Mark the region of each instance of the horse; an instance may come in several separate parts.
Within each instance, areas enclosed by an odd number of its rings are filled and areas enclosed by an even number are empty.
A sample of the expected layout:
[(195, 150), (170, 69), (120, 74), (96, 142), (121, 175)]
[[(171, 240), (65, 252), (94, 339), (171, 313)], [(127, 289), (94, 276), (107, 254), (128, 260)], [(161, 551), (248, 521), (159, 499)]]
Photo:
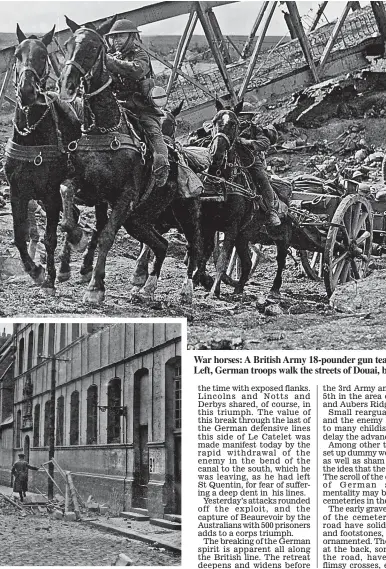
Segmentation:
[[(42, 285), (42, 290), (51, 294), (55, 292), (56, 273), (54, 255), (57, 244), (57, 228), (62, 205), (60, 193), (60, 185), (67, 175), (67, 165), (66, 144), (80, 136), (80, 123), (74, 115), (60, 103), (57, 96), (44, 90), (49, 71), (47, 46), (52, 42), (55, 27), (40, 39), (35, 36), (27, 38), (17, 24), (17, 36), (19, 43), (15, 52), (15, 70), (16, 108), (13, 123), (13, 134), (5, 146), (5, 174), (9, 184), (13, 221), (15, 243), (18, 249), (24, 269), (38, 285)], [(42, 201), (46, 214), (46, 226), (44, 241), (47, 254), (47, 274), (42, 266), (35, 264), (27, 249), (27, 241), (29, 236), (28, 205), (31, 199)]]
[(219, 297), (221, 281), (226, 269), (234, 246), (240, 258), (241, 268), (241, 276), (234, 293), (242, 293), (249, 276), (251, 268), (251, 261), (249, 253), (249, 243), (277, 244), (277, 270), (274, 281), (268, 296), (274, 300), (279, 300), (283, 272), (289, 246), (295, 241), (299, 241), (298, 232), (290, 216), (286, 216), (279, 227), (265, 226), (265, 217), (261, 200), (254, 189), (247, 173), (254, 155), (243, 148), (238, 139), (240, 128), (238, 116), (242, 110), (243, 100), (232, 109), (226, 109), (220, 100), (216, 100), (217, 113), (213, 120), (212, 135), (210, 149), (212, 165), (209, 170), (209, 174), (220, 176), (229, 181), (226, 199), (221, 203), (206, 203), (202, 208), (202, 231), (204, 243), (204, 263), (208, 260), (213, 250), (214, 236), (216, 231), (224, 232), (224, 241), (216, 268), (216, 276), (210, 293), (210, 297)]
[[(156, 230), (162, 234), (173, 228), (184, 234), (188, 242), (187, 253), (185, 260), (187, 265), (192, 262), (197, 265), (194, 277), (194, 282), (205, 280), (203, 274), (203, 269), (200, 258), (194, 257), (195, 251), (201, 251), (202, 247), (200, 233), (197, 228), (200, 224), (201, 206), (198, 198), (188, 198), (176, 197), (173, 201), (161, 214), (155, 223)], [(177, 127), (177, 118), (183, 107), (184, 101), (182, 100), (178, 105), (170, 110), (164, 109), (164, 115), (161, 120), (163, 136), (169, 148), (169, 158), (171, 162), (179, 158), (174, 155), (175, 143), (175, 135)], [(141, 244), (141, 250), (136, 262), (136, 267), (131, 281), (134, 286), (139, 286), (143, 285), (143, 280), (148, 273), (148, 265), (150, 258), (150, 250), (145, 244)]]
[[(153, 298), (168, 245), (167, 241), (153, 228), (153, 223), (173, 200), (176, 194), (176, 169), (171, 164), (171, 172), (167, 184), (161, 188), (154, 185), (151, 169), (152, 163), (145, 141), (140, 139), (133, 124), (116, 98), (111, 87), (111, 77), (105, 66), (106, 46), (103, 37), (110, 29), (116, 17), (110, 19), (97, 29), (91, 22), (81, 26), (66, 17), (66, 21), (73, 34), (66, 46), (69, 56), (58, 82), (60, 99), (69, 103), (76, 97), (79, 87), (83, 87), (84, 114), (83, 135), (70, 144), (74, 175), (65, 192), (62, 187), (64, 198), (64, 223), (68, 228), (75, 227), (70, 208), (74, 187), (80, 187), (82, 192), (91, 196), (97, 206), (106, 203), (110, 204), (111, 212), (98, 237), (98, 257), (86, 292), (83, 298), (84, 302), (101, 303), (105, 297), (105, 267), (107, 255), (114, 242), (116, 233), (121, 226), (134, 238), (150, 247), (156, 256), (149, 276), (141, 291), (141, 298)], [(192, 278), (194, 261), (188, 267), (188, 272), (182, 293), (189, 301), (193, 292)]]

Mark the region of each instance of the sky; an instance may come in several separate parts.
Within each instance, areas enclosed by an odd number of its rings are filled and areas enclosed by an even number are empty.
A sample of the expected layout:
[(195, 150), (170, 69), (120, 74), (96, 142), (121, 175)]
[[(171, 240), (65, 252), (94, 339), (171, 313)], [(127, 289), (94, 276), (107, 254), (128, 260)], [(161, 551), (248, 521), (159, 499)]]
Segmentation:
[[(65, 29), (64, 13), (79, 24), (88, 21), (110, 16), (117, 13), (155, 3), (132, 0), (118, 1), (87, 1), (69, 0), (65, 1), (49, 0), (5, 0), (0, 0), (0, 32), (14, 33), (18, 22), (24, 32), (31, 33), (44, 34), (56, 24), (56, 30)], [(215, 12), (221, 28), (224, 35), (248, 35), (261, 7), (262, 3), (254, 0), (243, 0), (229, 5), (217, 7)], [(158, 35), (167, 34), (181, 35), (189, 15), (185, 15), (165, 21), (146, 25), (141, 28), (144, 35)], [(282, 13), (282, 9), (279, 5), (275, 13), (268, 31), (268, 35), (287, 35), (288, 31)], [(326, 15), (329, 21), (338, 17), (343, 10), (345, 2), (337, 1), (329, 1), (326, 11)], [(320, 2), (298, 1), (299, 12), (311, 18), (316, 11)], [(203, 33), (201, 28), (198, 24), (195, 33)], [(362, 6), (369, 2), (361, 2)]]

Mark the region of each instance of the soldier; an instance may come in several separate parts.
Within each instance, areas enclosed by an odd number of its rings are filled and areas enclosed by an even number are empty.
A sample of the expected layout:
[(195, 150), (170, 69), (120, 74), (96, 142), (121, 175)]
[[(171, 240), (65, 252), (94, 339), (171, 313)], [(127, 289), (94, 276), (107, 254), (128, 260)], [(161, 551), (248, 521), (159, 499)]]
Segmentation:
[(278, 137), (276, 129), (271, 125), (261, 129), (254, 117), (250, 123), (249, 127), (241, 133), (240, 140), (253, 152), (254, 162), (249, 170), (254, 184), (260, 191), (267, 210), (267, 225), (272, 226), (277, 226), (281, 225), (280, 219), (274, 208), (275, 198), (275, 194), (270, 183), (266, 170), (265, 153), (269, 147), (277, 142)]
[(39, 471), (39, 468), (30, 465), (25, 459), (24, 453), (18, 453), (19, 460), (14, 463), (11, 473), (14, 477), (13, 491), (19, 493), (20, 499), (23, 503), (24, 498), (28, 489), (28, 469)]
[(139, 31), (131, 20), (122, 19), (115, 22), (106, 37), (110, 50), (106, 58), (106, 65), (113, 78), (113, 89), (123, 106), (137, 115), (141, 124), (146, 132), (153, 147), (154, 153), (153, 170), (157, 186), (161, 187), (166, 183), (169, 172), (168, 150), (163, 138), (161, 130), (161, 123), (162, 111), (155, 104), (151, 97), (151, 92), (154, 86), (153, 73), (149, 55), (136, 43), (139, 39)]

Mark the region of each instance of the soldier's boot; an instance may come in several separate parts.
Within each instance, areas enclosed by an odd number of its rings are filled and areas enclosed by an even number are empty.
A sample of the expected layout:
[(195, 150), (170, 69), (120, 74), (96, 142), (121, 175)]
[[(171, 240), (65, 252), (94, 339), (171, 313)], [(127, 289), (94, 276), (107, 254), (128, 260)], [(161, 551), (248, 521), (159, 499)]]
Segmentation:
[(169, 177), (170, 167), (168, 159), (165, 155), (155, 152), (153, 159), (153, 171), (155, 179), (156, 186), (163, 187), (166, 183)]

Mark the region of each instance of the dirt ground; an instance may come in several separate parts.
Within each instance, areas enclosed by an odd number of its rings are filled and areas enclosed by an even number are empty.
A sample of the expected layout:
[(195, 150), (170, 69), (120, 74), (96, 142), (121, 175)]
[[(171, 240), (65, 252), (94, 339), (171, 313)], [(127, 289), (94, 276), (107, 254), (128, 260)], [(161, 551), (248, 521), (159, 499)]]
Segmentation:
[[(265, 247), (262, 261), (249, 282), (242, 298), (234, 296), (231, 288), (223, 284), (221, 300), (209, 300), (206, 292), (200, 288), (196, 289), (193, 306), (183, 306), (179, 295), (185, 275), (183, 260), (185, 248), (183, 237), (175, 233), (171, 234), (168, 256), (164, 265), (155, 301), (148, 303), (129, 300), (130, 278), (139, 246), (121, 230), (108, 259), (106, 273), (106, 299), (103, 306), (83, 305), (82, 296), (86, 286), (78, 278), (81, 256), (74, 253), (72, 278), (67, 283), (58, 283), (55, 297), (46, 296), (21, 269), (16, 248), (13, 244), (12, 220), (8, 205), (0, 211), (0, 275), (0, 316), (4, 318), (17, 316), (26, 318), (55, 315), (62, 317), (104, 316), (109, 317), (186, 317), (188, 322), (188, 345), (193, 349), (357, 349), (384, 349), (384, 320), (386, 309), (379, 294), (379, 304), (366, 309), (335, 309), (330, 307), (323, 283), (310, 280), (301, 270), (299, 260), (289, 258), (283, 280), (281, 305), (267, 306), (265, 301), (275, 274), (275, 249)], [(306, 171), (310, 155), (302, 155), (296, 158), (285, 154), (289, 170)], [(9, 116), (0, 120), (0, 145), (4, 144), (10, 129)], [(329, 131), (323, 126), (323, 138), (336, 137), (347, 125), (341, 124), (338, 129), (335, 123)], [(366, 294), (372, 295), (372, 285), (379, 290), (380, 281), (371, 277), (365, 280)], [(382, 258), (378, 257), (371, 263), (373, 275), (386, 266)], [(382, 138), (381, 134), (366, 132), (366, 137), (373, 137), (378, 148)], [(12, 268), (13, 276), (3, 270), (5, 266)], [(311, 135), (316, 138), (322, 134), (314, 131)]]

